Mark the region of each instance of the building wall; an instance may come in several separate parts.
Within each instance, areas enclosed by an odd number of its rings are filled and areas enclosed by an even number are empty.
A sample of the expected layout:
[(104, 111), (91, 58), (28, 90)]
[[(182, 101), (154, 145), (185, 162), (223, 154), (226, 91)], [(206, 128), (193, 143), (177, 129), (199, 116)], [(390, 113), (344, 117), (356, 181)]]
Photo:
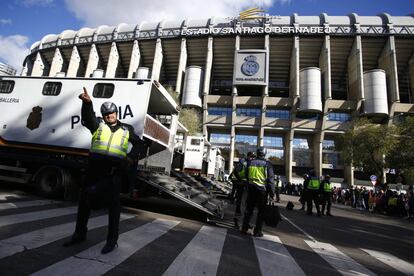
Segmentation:
[[(244, 21), (237, 18), (176, 21), (130, 25), (122, 24), (116, 27), (85, 28), (78, 31), (65, 31), (58, 35), (48, 35), (32, 46), (31, 53), (26, 59), (23, 75), (42, 76), (53, 76), (58, 72), (63, 72), (69, 77), (90, 77), (94, 70), (102, 69), (106, 78), (134, 78), (138, 68), (145, 67), (150, 71), (148, 77), (160, 81), (163, 85), (179, 94), (183, 93), (186, 68), (190, 66), (201, 66), (204, 72), (199, 91), (203, 104), (199, 108), (203, 118), (203, 134), (210, 138), (211, 142), (228, 149), (228, 160), (227, 169), (231, 170), (239, 152), (253, 150), (258, 146), (265, 146), (275, 165), (278, 174), (285, 175), (289, 182), (311, 168), (319, 174), (329, 172), (353, 184), (353, 169), (340, 163), (332, 145), (334, 138), (346, 130), (352, 118), (364, 115), (365, 94), (363, 76), (366, 70), (383, 69), (386, 73), (388, 114), (378, 115), (383, 123), (392, 123), (395, 114), (414, 113), (414, 60), (414, 18), (410, 16), (394, 17), (387, 14), (376, 16), (330, 16), (323, 14), (316, 16), (293, 16), (266, 16), (262, 20)], [(235, 85), (233, 81), (236, 53), (240, 50), (259, 50), (265, 52), (268, 58), (268, 67), (265, 85)], [(301, 108), (304, 99), (302, 95), (300, 70), (311, 67), (319, 68), (321, 75), (320, 99), (323, 107), (319, 112), (304, 112)], [(223, 34), (224, 30), (237, 30)], [(242, 28), (251, 29), (245, 33)]]

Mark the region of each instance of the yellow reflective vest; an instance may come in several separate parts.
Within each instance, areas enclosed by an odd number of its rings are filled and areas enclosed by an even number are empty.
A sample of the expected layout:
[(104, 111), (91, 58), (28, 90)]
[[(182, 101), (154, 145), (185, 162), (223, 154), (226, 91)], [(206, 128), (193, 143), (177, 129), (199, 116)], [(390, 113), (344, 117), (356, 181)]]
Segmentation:
[(313, 177), (309, 180), (308, 189), (313, 190), (319, 190), (320, 186), (320, 182), (319, 178), (315, 177)]
[(329, 182), (324, 181), (324, 188), (323, 186), (324, 192), (329, 193), (327, 192), (331, 192), (331, 183)]
[(267, 168), (262, 166), (255, 166), (251, 164), (248, 169), (249, 169), (248, 174), (249, 172), (249, 182), (259, 185), (265, 186), (267, 182)]
[(97, 130), (93, 134), (90, 152), (122, 159), (126, 158), (128, 149), (129, 133), (128, 129), (121, 127), (113, 133), (109, 126), (105, 122), (101, 122)]

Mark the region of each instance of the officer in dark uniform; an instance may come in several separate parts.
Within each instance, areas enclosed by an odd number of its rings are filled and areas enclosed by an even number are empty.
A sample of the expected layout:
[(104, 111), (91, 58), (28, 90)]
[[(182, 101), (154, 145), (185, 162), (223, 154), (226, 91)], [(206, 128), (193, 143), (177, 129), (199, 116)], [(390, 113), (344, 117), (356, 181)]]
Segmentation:
[(322, 214), (324, 214), (325, 208), (326, 205), (326, 215), (328, 216), (332, 216), (331, 213), (331, 203), (332, 193), (332, 189), (330, 181), (330, 175), (326, 174), (328, 175), (325, 175), (324, 179), (321, 183), (320, 190), (321, 188), (321, 196)]
[(263, 236), (262, 230), (263, 222), (263, 215), (265, 206), (269, 197), (273, 200), (275, 192), (273, 167), (271, 163), (265, 160), (265, 151), (263, 147), (259, 147), (257, 150), (257, 157), (249, 162), (247, 166), (248, 195), (247, 196), (246, 207), (241, 233), (244, 234), (248, 234), (249, 224), (255, 205), (258, 209), (256, 224), (253, 233), (254, 236), (259, 237)]
[(303, 179), (304, 179), (302, 192), (301, 193), (300, 198), (299, 200), (302, 205), (301, 209), (299, 210), (305, 210), (305, 206), (307, 201), (308, 194), (308, 190), (309, 176), (308, 174), (304, 174)]
[(308, 193), (307, 204), (307, 215), (312, 215), (312, 200), (314, 203), (317, 211), (317, 215), (320, 216), (319, 199), (320, 185), (320, 181), (319, 177), (317, 177), (314, 170), (309, 171), (309, 179), (305, 180), (307, 188)]
[[(117, 120), (117, 114), (118, 110), (115, 104), (110, 102), (105, 102), (101, 107), (101, 113), (103, 118), (96, 117), (93, 108), (92, 101), (85, 88), (83, 93), (78, 96), (82, 101), (82, 107), (81, 112), (83, 124), (92, 132), (92, 140), (89, 158), (89, 165), (87, 177), (85, 185), (81, 189), (75, 231), (70, 240), (64, 243), (64, 246), (70, 246), (82, 242), (86, 239), (88, 218), (89, 220), (92, 204), (92, 199), (95, 192), (105, 186), (105, 193), (97, 193), (97, 201), (104, 200), (104, 196), (107, 205), (109, 218), (107, 240), (105, 245), (101, 251), (102, 255), (111, 252), (117, 244), (120, 215), (120, 189), (125, 172), (128, 165), (138, 158), (139, 146), (142, 141), (134, 132), (134, 128)], [(128, 143), (132, 143), (132, 150), (128, 153)]]
[(253, 152), (248, 152), (247, 154), (247, 158), (240, 158), (239, 162), (233, 171), (233, 174), (236, 179), (233, 185), (236, 186), (235, 193), (235, 200), (236, 206), (234, 220), (235, 228), (239, 228), (239, 219), (241, 215), (241, 208), (242, 200), (244, 192), (247, 188), (247, 173), (246, 171), (248, 163), (251, 161), (254, 156)]

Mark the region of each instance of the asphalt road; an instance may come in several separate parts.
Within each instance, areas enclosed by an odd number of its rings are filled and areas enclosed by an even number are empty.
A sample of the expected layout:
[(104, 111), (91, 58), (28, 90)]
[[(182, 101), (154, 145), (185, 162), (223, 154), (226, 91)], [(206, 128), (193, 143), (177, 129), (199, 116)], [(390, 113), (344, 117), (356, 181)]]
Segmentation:
[[(122, 211), (120, 230), (119, 247), (107, 255), (101, 255), (100, 250), (105, 243), (107, 218), (105, 211), (94, 212), (90, 220), (87, 240), (83, 243), (67, 248), (62, 247), (62, 243), (72, 234), (76, 217), (76, 202), (51, 201), (22, 191), (0, 188), (0, 275), (120, 275), (344, 275), (414, 275), (414, 221), (364, 213), (346, 206), (333, 206), (332, 217), (306, 216), (299, 208), (298, 198), (282, 195), (281, 210), (284, 219), (276, 229), (265, 227), (263, 239), (242, 235), (232, 225), (232, 205), (228, 205), (225, 220), (215, 223), (207, 223), (203, 214), (187, 206), (163, 199), (147, 199), (137, 203), (137, 208), (125, 207)], [(287, 211), (284, 207), (289, 200), (295, 203), (294, 211)]]

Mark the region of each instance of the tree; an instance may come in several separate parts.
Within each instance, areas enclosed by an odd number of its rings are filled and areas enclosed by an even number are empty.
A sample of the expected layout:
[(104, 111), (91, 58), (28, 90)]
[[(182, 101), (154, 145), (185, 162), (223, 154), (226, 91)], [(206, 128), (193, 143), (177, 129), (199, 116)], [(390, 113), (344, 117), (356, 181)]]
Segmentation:
[(397, 141), (397, 145), (390, 153), (387, 157), (387, 161), (390, 165), (390, 168), (398, 169), (399, 172), (412, 181), (414, 180), (414, 116), (406, 117), (401, 123), (397, 124), (398, 132), (395, 138)]
[(197, 109), (193, 108), (182, 108), (179, 115), (179, 121), (187, 128), (189, 132), (188, 134), (190, 135), (194, 135), (202, 132), (201, 128), (202, 124), (201, 119), (201, 115), (199, 111)]
[(353, 122), (350, 128), (344, 134), (336, 139), (337, 150), (341, 151), (344, 163), (356, 167), (361, 168), (364, 172), (377, 175), (379, 182), (382, 183), (382, 173), (384, 169), (390, 167), (385, 157), (389, 155), (395, 148), (399, 140), (394, 137), (398, 134), (398, 129), (394, 126), (380, 125), (371, 123), (368, 119), (363, 118)]

